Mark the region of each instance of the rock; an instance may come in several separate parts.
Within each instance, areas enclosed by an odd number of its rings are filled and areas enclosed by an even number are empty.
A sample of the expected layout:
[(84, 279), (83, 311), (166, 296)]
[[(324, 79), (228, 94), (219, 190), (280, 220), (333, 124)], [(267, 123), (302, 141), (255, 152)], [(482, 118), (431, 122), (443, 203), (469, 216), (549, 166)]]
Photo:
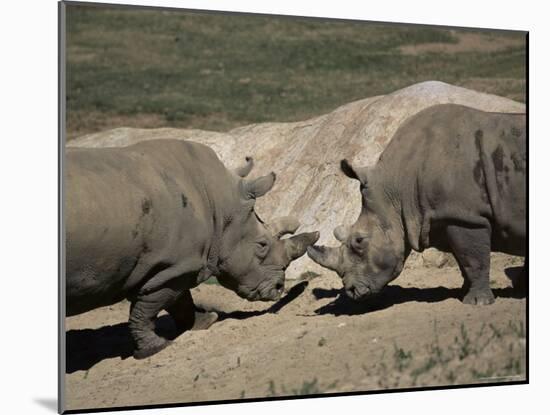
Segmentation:
[(421, 253), (412, 251), (405, 263), (404, 268), (407, 269), (411, 269), (423, 267), (434, 268), (442, 268), (456, 266), (458, 265), (452, 254), (439, 251), (433, 248), (430, 248)]
[[(436, 81), (429, 81), (413, 85), (387, 95), (368, 98), (344, 105), (327, 114), (300, 122), (254, 124), (234, 129), (226, 133), (198, 130), (169, 128), (149, 129), (120, 128), (83, 136), (69, 142), (66, 146), (99, 147), (125, 146), (144, 140), (169, 138), (194, 140), (211, 146), (229, 168), (242, 164), (245, 156), (252, 155), (255, 159), (255, 167), (250, 177), (273, 171), (277, 172), (277, 181), (272, 191), (257, 201), (257, 213), (267, 221), (277, 216), (296, 215), (303, 224), (299, 231), (319, 230), (322, 234), (319, 243), (336, 246), (336, 242), (332, 235), (333, 228), (341, 224), (352, 224), (360, 212), (360, 196), (356, 182), (346, 178), (339, 170), (339, 162), (343, 157), (359, 165), (373, 165), (399, 126), (408, 118), (425, 108), (441, 103), (456, 103), (487, 111), (502, 112), (525, 112), (525, 105), (506, 98), (482, 93)], [(304, 257), (291, 264), (287, 272), (288, 278), (295, 278), (308, 269), (323, 274), (326, 270)], [(448, 255), (422, 254), (422, 261), (411, 258), (411, 264), (434, 266), (443, 266), (448, 260)]]

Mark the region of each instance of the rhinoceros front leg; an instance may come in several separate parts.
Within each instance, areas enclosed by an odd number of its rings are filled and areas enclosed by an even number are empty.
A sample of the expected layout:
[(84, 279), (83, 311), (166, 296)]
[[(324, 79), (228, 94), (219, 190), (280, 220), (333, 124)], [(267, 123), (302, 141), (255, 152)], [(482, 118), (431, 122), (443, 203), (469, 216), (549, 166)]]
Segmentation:
[(157, 335), (154, 330), (156, 317), (160, 311), (175, 303), (175, 302), (182, 293), (170, 284), (153, 292), (145, 294), (139, 294), (132, 302), (130, 310), (129, 326), (131, 335), (135, 345), (134, 358), (139, 359), (143, 359), (152, 355), (160, 351), (169, 345), (169, 341)]
[(173, 319), (178, 330), (182, 332), (188, 330), (204, 330), (211, 326), (219, 318), (216, 312), (207, 312), (198, 308), (194, 304), (190, 290), (186, 290), (171, 306), (166, 308), (166, 310)]
[(490, 257), (491, 245), (490, 246), (491, 235), (490, 230), (484, 227), (472, 228), (456, 225), (449, 225), (447, 228), (447, 235), (451, 249), (459, 265), (465, 280), (463, 287), (467, 292), (463, 299), (463, 303), (468, 304), (485, 305), (492, 304), (495, 300), (494, 296), (489, 285)]

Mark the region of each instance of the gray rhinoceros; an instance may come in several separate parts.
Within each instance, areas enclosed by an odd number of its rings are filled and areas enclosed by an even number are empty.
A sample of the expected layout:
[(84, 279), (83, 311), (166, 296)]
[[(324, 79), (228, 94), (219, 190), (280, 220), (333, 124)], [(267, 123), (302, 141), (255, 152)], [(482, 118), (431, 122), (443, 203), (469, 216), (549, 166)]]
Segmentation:
[(420, 251), (431, 246), (454, 254), (464, 278), (464, 304), (489, 304), (495, 301), (489, 285), (490, 251), (496, 251), (522, 256), (526, 255), (526, 114), (489, 113), (458, 105), (446, 104), (431, 107), (420, 112), (408, 120), (399, 128), (373, 168), (354, 167), (344, 159), (341, 163), (341, 169), (348, 177), (359, 180), (362, 197), (362, 210), (355, 224), (348, 228), (341, 226), (334, 230), (334, 236), (343, 244), (338, 248), (315, 246), (308, 248), (308, 255), (317, 263), (337, 272), (342, 278), (346, 294), (353, 299), (363, 299), (378, 292), (399, 275), (410, 250)]
[(294, 218), (285, 217), (267, 226), (256, 214), (254, 208), (255, 200), (270, 190), (275, 180), (275, 173), (252, 180), (242, 179), (252, 168), (252, 160), (235, 172), (228, 171), (211, 148), (189, 141), (160, 140), (143, 142), (124, 148), (103, 148), (97, 149), (71, 148), (66, 151), (66, 315), (74, 315), (127, 299), (131, 302), (129, 326), (135, 345), (134, 358), (144, 358), (164, 349), (170, 342), (154, 333), (154, 320), (163, 308), (173, 317), (179, 328), (186, 329), (193, 325), (194, 307), (189, 289), (215, 275), (221, 284), (249, 300), (277, 300), (283, 291), (285, 270), (291, 261), (303, 255), (308, 247), (319, 238), (318, 232), (304, 233), (284, 239), (280, 236), (294, 233), (300, 225)]

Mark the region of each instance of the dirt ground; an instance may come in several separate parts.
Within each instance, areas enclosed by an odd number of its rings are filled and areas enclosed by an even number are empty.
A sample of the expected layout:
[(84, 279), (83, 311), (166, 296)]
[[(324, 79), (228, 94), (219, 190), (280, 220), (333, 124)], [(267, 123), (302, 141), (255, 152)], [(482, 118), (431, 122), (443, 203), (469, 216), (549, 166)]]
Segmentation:
[[(127, 327), (128, 303), (122, 303), (67, 319), (67, 358), (66, 393), (68, 409), (190, 402), (304, 394), (312, 394), (454, 384), (521, 381), (526, 378), (526, 295), (511, 287), (511, 279), (522, 277), (519, 258), (498, 255), (492, 258), (491, 285), (497, 298), (494, 305), (477, 307), (462, 304), (459, 300), (462, 278), (456, 267), (407, 269), (380, 297), (366, 304), (353, 303), (339, 295), (341, 284), (336, 274), (330, 273), (301, 281), (287, 281), (287, 294), (277, 303), (250, 303), (218, 285), (203, 285), (193, 290), (194, 301), (201, 307), (219, 312), (220, 320), (207, 330), (185, 332), (177, 337), (172, 345), (155, 356), (139, 361), (131, 357), (131, 342)], [(158, 321), (158, 331), (168, 337), (175, 337), (171, 319), (164, 314)]]

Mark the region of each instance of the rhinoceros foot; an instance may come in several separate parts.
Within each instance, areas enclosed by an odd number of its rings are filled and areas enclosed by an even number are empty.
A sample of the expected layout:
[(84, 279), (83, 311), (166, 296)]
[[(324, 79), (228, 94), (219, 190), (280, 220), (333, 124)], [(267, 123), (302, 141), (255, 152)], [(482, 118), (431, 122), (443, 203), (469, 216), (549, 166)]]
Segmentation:
[(135, 350), (133, 355), (135, 359), (139, 360), (144, 359), (153, 355), (159, 352), (169, 346), (173, 342), (159, 337), (155, 341), (155, 343)]
[(491, 304), (495, 302), (495, 298), (490, 288), (485, 289), (470, 290), (463, 299), (463, 304), (480, 305), (487, 305)]
[(218, 314), (215, 312), (209, 312), (195, 311), (195, 320), (193, 325), (192, 330), (203, 330), (207, 329), (215, 323), (218, 319)]

